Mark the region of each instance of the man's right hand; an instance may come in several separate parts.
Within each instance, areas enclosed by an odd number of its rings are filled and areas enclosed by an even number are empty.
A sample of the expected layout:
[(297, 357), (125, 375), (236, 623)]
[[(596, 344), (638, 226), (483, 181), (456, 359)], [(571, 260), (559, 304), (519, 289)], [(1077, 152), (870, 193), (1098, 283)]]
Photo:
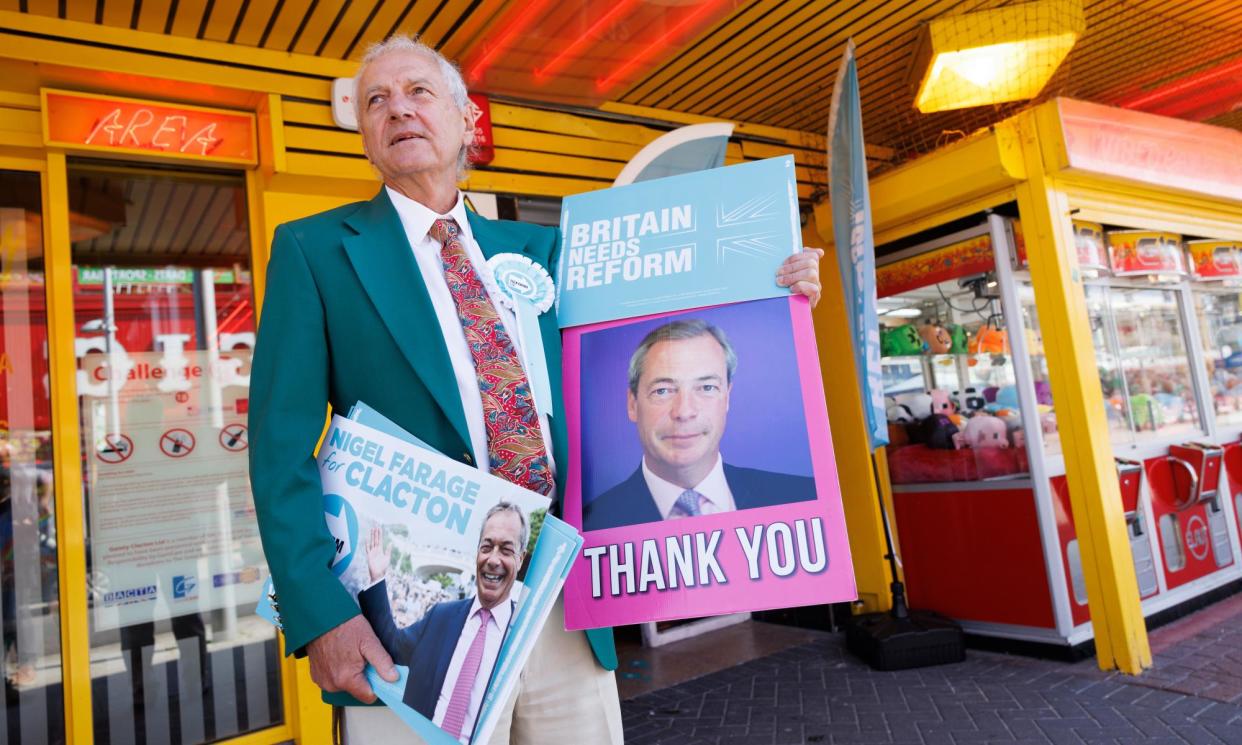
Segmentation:
[(316, 638), (307, 645), (307, 653), (310, 660), (312, 680), (325, 692), (346, 692), (363, 703), (372, 703), (377, 699), (363, 673), (366, 663), (370, 663), (385, 681), (396, 682), (399, 677), (393, 662), (369, 624), (362, 615), (357, 615)]
[(382, 529), (377, 525), (372, 527), (366, 546), (369, 575), (372, 583), (376, 582), (385, 577), (389, 566), (389, 557), (388, 552), (384, 550)]

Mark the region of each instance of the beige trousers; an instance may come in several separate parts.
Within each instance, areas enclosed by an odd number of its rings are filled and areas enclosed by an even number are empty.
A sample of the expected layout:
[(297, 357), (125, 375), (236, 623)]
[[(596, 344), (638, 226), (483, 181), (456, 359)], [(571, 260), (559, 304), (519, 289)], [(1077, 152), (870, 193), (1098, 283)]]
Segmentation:
[[(564, 630), (563, 602), (558, 598), (521, 675), (517, 689), (507, 704), (488, 745), (623, 745), (623, 736), (618, 691), (614, 674), (599, 667), (583, 632)], [(369, 745), (373, 743), (424, 743), (387, 707), (350, 707), (345, 710), (344, 725), (345, 745)]]

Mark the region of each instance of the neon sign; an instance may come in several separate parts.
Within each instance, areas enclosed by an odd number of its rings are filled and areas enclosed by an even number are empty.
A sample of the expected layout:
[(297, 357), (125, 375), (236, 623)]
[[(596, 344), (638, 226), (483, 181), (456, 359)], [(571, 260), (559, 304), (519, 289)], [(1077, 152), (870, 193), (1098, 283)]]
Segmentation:
[(102, 151), (141, 156), (154, 156), (253, 165), (257, 162), (255, 117), (249, 113), (44, 89), (42, 93), (45, 143), (70, 149)]

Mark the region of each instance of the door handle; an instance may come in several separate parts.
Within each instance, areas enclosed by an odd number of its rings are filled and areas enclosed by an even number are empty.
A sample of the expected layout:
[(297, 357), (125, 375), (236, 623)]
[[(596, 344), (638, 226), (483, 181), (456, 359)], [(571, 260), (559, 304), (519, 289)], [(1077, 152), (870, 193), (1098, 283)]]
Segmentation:
[(1185, 500), (1175, 501), (1174, 506), (1175, 511), (1181, 512), (1186, 510), (1198, 503), (1199, 499), (1199, 477), (1193, 465), (1187, 461), (1178, 457), (1170, 455), (1167, 458), (1170, 463), (1178, 465), (1185, 469), (1190, 479), (1190, 486)]

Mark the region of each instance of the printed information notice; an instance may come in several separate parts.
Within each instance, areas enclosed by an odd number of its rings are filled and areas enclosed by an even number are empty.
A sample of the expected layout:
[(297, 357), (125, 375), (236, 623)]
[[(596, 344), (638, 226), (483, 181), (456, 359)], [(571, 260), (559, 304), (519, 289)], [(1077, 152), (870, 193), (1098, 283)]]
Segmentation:
[(248, 432), (246, 425), (249, 389), (249, 350), (234, 350), (212, 362), (205, 351), (181, 350), (174, 352), (126, 353), (113, 370), (106, 354), (87, 354), (78, 375), (82, 397), (87, 487), (89, 491), (94, 629), (104, 630), (186, 614), (227, 608), (257, 600), (266, 571), (256, 523), (247, 467)]

